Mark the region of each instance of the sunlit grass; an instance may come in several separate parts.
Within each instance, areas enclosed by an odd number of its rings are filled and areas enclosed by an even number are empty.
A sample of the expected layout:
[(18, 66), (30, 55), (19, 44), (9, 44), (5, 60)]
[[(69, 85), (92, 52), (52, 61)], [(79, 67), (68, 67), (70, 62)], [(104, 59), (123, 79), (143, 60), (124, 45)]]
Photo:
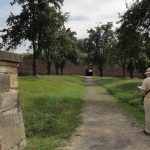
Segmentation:
[(136, 87), (139, 85), (141, 85), (142, 81), (141, 79), (136, 79), (138, 78), (132, 79), (127, 78), (125, 79), (120, 78), (106, 77), (102, 78), (96, 77), (95, 79), (97, 84), (100, 86), (104, 87), (110, 94), (114, 96), (116, 101), (115, 102), (121, 106), (128, 114), (136, 119), (140, 124), (144, 124), (144, 113), (143, 106), (142, 106), (140, 101), (141, 99), (141, 91)]
[(26, 134), (28, 142), (27, 150), (53, 150), (57, 147), (61, 145), (65, 139), (69, 137), (81, 121), (79, 115), (82, 106), (83, 100), (85, 94), (85, 90), (83, 84), (83, 79), (79, 77), (59, 76), (40, 76), (38, 77), (20, 77), (19, 80), (20, 93), (22, 102), (22, 107), (24, 118), (25, 125), (26, 129)]

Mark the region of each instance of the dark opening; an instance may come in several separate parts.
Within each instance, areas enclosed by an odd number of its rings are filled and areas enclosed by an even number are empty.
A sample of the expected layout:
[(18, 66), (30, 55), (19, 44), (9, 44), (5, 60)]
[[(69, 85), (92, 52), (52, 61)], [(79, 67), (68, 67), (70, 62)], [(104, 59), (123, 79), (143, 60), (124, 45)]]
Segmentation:
[(85, 71), (85, 75), (88, 76), (93, 76), (93, 69), (89, 68), (88, 67)]

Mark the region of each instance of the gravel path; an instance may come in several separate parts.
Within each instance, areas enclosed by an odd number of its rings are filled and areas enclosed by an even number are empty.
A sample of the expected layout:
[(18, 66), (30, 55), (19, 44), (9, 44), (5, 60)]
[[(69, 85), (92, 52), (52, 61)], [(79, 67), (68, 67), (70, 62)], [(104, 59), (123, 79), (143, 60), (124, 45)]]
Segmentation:
[(150, 150), (150, 137), (144, 135), (138, 128), (134, 126), (132, 121), (123, 114), (119, 108), (111, 103), (112, 98), (104, 89), (97, 86), (96, 87), (92, 79), (93, 78), (86, 78), (86, 83), (87, 93), (85, 106), (83, 107), (82, 114), (83, 122), (82, 126), (79, 127), (76, 132), (68, 142), (68, 143), (64, 150)]

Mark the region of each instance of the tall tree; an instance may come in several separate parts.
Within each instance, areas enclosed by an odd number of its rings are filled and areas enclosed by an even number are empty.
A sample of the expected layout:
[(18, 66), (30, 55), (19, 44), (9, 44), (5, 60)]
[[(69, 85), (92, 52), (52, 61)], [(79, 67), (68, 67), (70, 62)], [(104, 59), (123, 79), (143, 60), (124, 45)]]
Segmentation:
[(66, 29), (64, 28), (58, 32), (56, 40), (56, 48), (54, 52), (54, 57), (53, 61), (55, 66), (56, 72), (57, 75), (58, 73), (59, 68), (62, 75), (63, 73), (63, 72), (65, 65), (67, 61), (71, 61), (72, 63), (76, 63), (78, 58), (77, 45), (77, 40), (75, 36), (76, 34), (76, 32), (72, 32), (70, 28)]
[(64, 16), (56, 14), (58, 15), (56, 16), (55, 16), (51, 25), (51, 27), (50, 25), (46, 35), (47, 43), (45, 45), (44, 51), (43, 53), (45, 57), (45, 59), (47, 63), (48, 76), (49, 74), (50, 76), (50, 71), (51, 65), (53, 61), (54, 52), (57, 48), (57, 43), (58, 45), (57, 39), (57, 35), (59, 31), (60, 33), (60, 30), (63, 26), (64, 25), (64, 21), (67, 20), (68, 16), (67, 12)]
[(17, 46), (21, 44), (25, 41), (27, 40), (31, 42), (30, 48), (33, 50), (33, 75), (36, 76), (37, 74), (37, 68), (36, 70), (37, 63), (37, 59), (41, 53), (47, 47), (44, 47), (48, 45), (49, 38), (48, 40), (47, 37), (48, 33), (51, 33), (51, 29), (55, 28), (55, 29), (59, 28), (63, 24), (56, 23), (61, 17), (63, 21), (65, 18), (61, 11), (61, 5), (63, 4), (63, 0), (17, 0), (13, 0), (12, 5), (16, 4), (16, 3), (20, 5), (22, 9), (21, 10), (20, 14), (17, 15), (11, 14), (7, 20), (7, 25), (10, 27), (1, 31), (5, 34), (2, 35), (3, 43), (7, 46), (7, 50), (16, 48)]
[(114, 53), (115, 61), (119, 64), (123, 71), (123, 77), (125, 77), (125, 70), (127, 69), (129, 73), (131, 78), (133, 78), (134, 68), (135, 70), (136, 65), (136, 61), (142, 45), (142, 39), (140, 33), (136, 32), (136, 31), (134, 28), (133, 30), (134, 26), (131, 21), (127, 22), (123, 22), (119, 29), (117, 29), (117, 33), (118, 39), (117, 45), (118, 45)]
[(87, 45), (87, 39), (86, 38), (84, 39), (79, 39), (77, 40), (78, 44), (77, 42), (78, 48), (79, 50), (84, 53), (85, 51), (86, 53)]
[(112, 25), (113, 26), (111, 22), (108, 22), (107, 24), (95, 27), (95, 29), (92, 29), (88, 30), (89, 35), (88, 42), (88, 56), (91, 66), (92, 64), (98, 66), (100, 74), (100, 76), (103, 76), (103, 72), (104, 66), (107, 60), (109, 53), (110, 50), (114, 41), (114, 33), (112, 29)]
[[(126, 12), (121, 16), (120, 15), (120, 19), (119, 23), (121, 23), (121, 25), (119, 29), (117, 29), (118, 37), (118, 43), (120, 47), (118, 48), (121, 48), (116, 50), (120, 51), (122, 51), (117, 54), (120, 55), (119, 53), (123, 53), (125, 55), (123, 55), (126, 61), (122, 66), (123, 70), (123, 76), (125, 76), (125, 69), (126, 67), (130, 74), (131, 79), (132, 77), (133, 79), (133, 72), (136, 66), (137, 69), (142, 68), (136, 65), (140, 65), (141, 67), (141, 56), (143, 56), (143, 59), (147, 58), (145, 54), (146, 54), (148, 49), (146, 47), (148, 46), (146, 46), (149, 40), (149, 27), (150, 23), (149, 22), (150, 16), (150, 12), (149, 7), (150, 9), (150, 4), (148, 0), (144, 0), (140, 1), (136, 0), (132, 5), (127, 7), (128, 8)], [(141, 71), (143, 69), (140, 69), (140, 73)], [(124, 59), (122, 58), (121, 58), (119, 59)]]

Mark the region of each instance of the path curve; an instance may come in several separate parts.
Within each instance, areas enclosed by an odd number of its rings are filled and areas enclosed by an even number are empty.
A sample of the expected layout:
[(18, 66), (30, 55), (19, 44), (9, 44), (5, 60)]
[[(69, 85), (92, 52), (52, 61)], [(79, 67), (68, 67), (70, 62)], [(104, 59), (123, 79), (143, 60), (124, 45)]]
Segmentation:
[(96, 87), (92, 79), (93, 78), (88, 77), (87, 79), (86, 77), (86, 83), (87, 93), (85, 106), (83, 107), (82, 114), (83, 122), (82, 126), (79, 127), (76, 132), (70, 140), (64, 150), (150, 150), (150, 137), (145, 136), (138, 128), (133, 125), (132, 121), (125, 116), (118, 107), (114, 105), (110, 102), (112, 98), (104, 89), (97, 86)]

